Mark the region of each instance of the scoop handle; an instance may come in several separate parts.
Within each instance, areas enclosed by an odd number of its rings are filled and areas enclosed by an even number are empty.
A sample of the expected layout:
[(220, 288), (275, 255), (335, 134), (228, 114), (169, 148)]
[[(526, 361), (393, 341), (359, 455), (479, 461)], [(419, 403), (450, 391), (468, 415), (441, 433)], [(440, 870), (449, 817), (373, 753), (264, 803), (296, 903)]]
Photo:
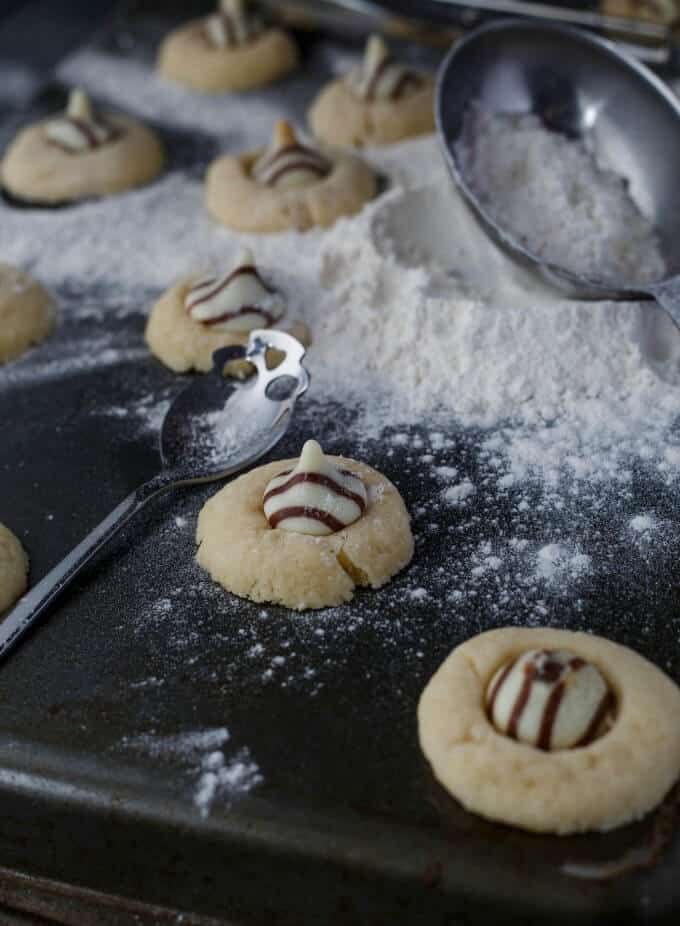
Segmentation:
[(648, 286), (648, 291), (671, 318), (675, 325), (680, 329), (680, 275)]
[(150, 499), (174, 484), (162, 473), (134, 491), (98, 525), (57, 565), (36, 585), (20, 599), (18, 603), (0, 623), (0, 659), (6, 656), (10, 651), (42, 616), (59, 595), (70, 585), (93, 556), (107, 544), (128, 521), (147, 504)]

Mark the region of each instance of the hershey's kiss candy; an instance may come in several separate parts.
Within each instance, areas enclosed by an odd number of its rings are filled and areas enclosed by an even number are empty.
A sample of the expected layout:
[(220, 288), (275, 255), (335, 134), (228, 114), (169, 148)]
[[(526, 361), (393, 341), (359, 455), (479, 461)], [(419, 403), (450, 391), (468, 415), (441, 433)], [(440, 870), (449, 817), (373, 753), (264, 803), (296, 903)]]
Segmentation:
[(492, 678), (486, 693), (486, 706), (491, 722), (498, 731), (510, 737), (543, 750), (557, 750), (585, 746), (605, 733), (612, 725), (615, 706), (614, 694), (599, 670), (592, 664), (566, 650), (530, 650), (501, 667)]
[(114, 139), (118, 134), (116, 129), (94, 113), (90, 99), (82, 90), (73, 89), (70, 94), (65, 114), (49, 121), (45, 127), (45, 136), (50, 143), (70, 153), (74, 153), (94, 149)]
[(271, 527), (312, 535), (325, 535), (337, 532), (358, 520), (367, 507), (367, 492), (362, 479), (357, 475), (332, 463), (324, 454), (319, 444), (313, 440), (308, 440), (305, 444), (298, 462), (294, 469), (285, 471), (273, 478), (266, 487), (263, 502), (265, 515)]
[(256, 268), (252, 252), (244, 248), (231, 270), (222, 277), (212, 276), (204, 278), (189, 289), (185, 297), (185, 308), (192, 319), (219, 332), (247, 333), (258, 328), (271, 326), (284, 315), (285, 305), (283, 297), (264, 283)]
[(393, 58), (381, 36), (373, 35), (368, 39), (362, 64), (347, 75), (347, 82), (355, 94), (367, 101), (382, 100), (398, 100), (421, 88), (424, 80), (418, 73), (401, 64)]
[(281, 120), (275, 125), (271, 146), (253, 165), (252, 176), (258, 183), (279, 189), (290, 189), (306, 187), (326, 177), (332, 170), (333, 164), (316, 149), (300, 144), (292, 127), (287, 121)]
[(236, 47), (253, 39), (262, 31), (262, 24), (259, 18), (252, 13), (246, 0), (220, 0), (217, 11), (205, 19), (205, 31), (208, 39), (215, 48), (225, 48)]

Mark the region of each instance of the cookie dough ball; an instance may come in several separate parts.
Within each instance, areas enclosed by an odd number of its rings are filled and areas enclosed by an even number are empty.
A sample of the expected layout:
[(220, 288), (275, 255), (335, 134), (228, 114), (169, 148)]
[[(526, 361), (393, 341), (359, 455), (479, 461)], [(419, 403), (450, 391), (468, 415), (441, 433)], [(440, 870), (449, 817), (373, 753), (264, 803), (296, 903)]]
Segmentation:
[(594, 635), (549, 629), (507, 628), (480, 634), (455, 649), (434, 675), (423, 692), (418, 709), (420, 743), (437, 779), (465, 808), (488, 818), (537, 832), (570, 833), (611, 829), (642, 817), (662, 800), (680, 775), (680, 689), (655, 666), (630, 649)]
[(7, 192), (23, 201), (45, 204), (54, 204), (117, 193), (149, 182), (158, 176), (163, 169), (164, 155), (161, 143), (151, 131), (130, 117), (116, 114), (95, 114), (89, 99), (80, 89), (71, 93), (66, 111), (63, 115), (36, 123), (22, 130), (10, 145), (2, 162), (2, 183)]
[(215, 13), (207, 18), (192, 21), (168, 35), (160, 48), (157, 68), (164, 77), (202, 92), (242, 91), (270, 84), (296, 68), (299, 62), (296, 45), (288, 33), (278, 28), (267, 28), (249, 9), (244, 0), (221, 0)]
[(341, 216), (356, 214), (365, 203), (376, 195), (377, 183), (374, 173), (358, 158), (335, 149), (310, 147), (299, 143), (290, 125), (283, 120), (276, 125), (271, 146), (268, 150), (218, 158), (209, 168), (206, 180), (206, 206), (213, 216), (230, 229), (247, 232), (274, 232), (292, 229), (303, 231), (315, 226), (329, 227)]
[(25, 591), (27, 586), (28, 558), (20, 542), (8, 528), (0, 523), (0, 615), (7, 611)]
[[(248, 343), (250, 331), (279, 325), (287, 311), (284, 297), (267, 284), (257, 269), (251, 251), (243, 250), (228, 273), (181, 280), (169, 289), (154, 306), (146, 328), (146, 340), (153, 354), (176, 373), (194, 370), (206, 372), (212, 368), (212, 354), (220, 348)], [(306, 346), (310, 343), (309, 331), (302, 321), (294, 321), (284, 328)], [(233, 361), (229, 366), (231, 375), (247, 375), (252, 366), (246, 362)]]
[(299, 460), (286, 460), (265, 465), (233, 481), (209, 500), (200, 513), (197, 534), (199, 564), (229, 592), (259, 602), (270, 602), (298, 610), (335, 606), (352, 599), (356, 585), (379, 588), (411, 561), (414, 547), (408, 514), (397, 488), (379, 472), (362, 463), (339, 457), (326, 457), (316, 442), (308, 441)]
[(434, 131), (434, 80), (402, 65), (394, 59), (380, 37), (373, 36), (368, 40), (362, 64), (341, 79), (335, 80), (322, 89), (309, 111), (309, 124), (316, 137), (331, 145), (350, 146), (374, 146), (387, 144)]
[(54, 326), (54, 315), (51, 297), (43, 287), (23, 271), (6, 264), (0, 264), (0, 365), (19, 356), (31, 346), (39, 343), (48, 337)]

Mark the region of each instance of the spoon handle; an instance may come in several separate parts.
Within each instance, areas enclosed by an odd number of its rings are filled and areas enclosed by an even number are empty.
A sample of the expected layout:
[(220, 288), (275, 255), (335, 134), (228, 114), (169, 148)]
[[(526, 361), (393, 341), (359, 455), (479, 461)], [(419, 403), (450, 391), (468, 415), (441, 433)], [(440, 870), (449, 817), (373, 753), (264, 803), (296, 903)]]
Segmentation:
[(654, 296), (659, 304), (671, 318), (677, 327), (680, 328), (680, 275), (648, 286), (648, 292)]
[(134, 491), (97, 526), (76, 547), (18, 602), (14, 608), (0, 623), (0, 660), (5, 656), (40, 618), (54, 601), (72, 582), (94, 555), (111, 540), (127, 521), (143, 508), (151, 498), (175, 484), (166, 474), (160, 474)]

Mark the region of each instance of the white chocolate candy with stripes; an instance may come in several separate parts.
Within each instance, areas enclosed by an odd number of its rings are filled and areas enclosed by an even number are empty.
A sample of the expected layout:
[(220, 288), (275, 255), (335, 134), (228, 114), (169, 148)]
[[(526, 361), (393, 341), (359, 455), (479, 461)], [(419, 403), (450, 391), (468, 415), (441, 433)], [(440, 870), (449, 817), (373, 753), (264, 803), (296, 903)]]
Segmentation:
[(283, 119), (275, 125), (271, 146), (252, 166), (252, 177), (260, 184), (282, 190), (303, 188), (316, 183), (328, 176), (333, 168), (332, 163), (315, 148), (303, 145), (299, 142), (291, 125)]
[(498, 731), (512, 738), (543, 750), (560, 750), (588, 745), (607, 731), (613, 722), (615, 699), (613, 693), (599, 670), (592, 664), (568, 650), (530, 650), (500, 667), (491, 680), (486, 693), (487, 710), (492, 723)]
[(74, 89), (70, 94), (65, 114), (48, 122), (45, 126), (45, 136), (48, 142), (69, 153), (78, 153), (92, 150), (115, 139), (119, 133), (116, 129), (94, 113), (90, 99), (82, 90)]
[(245, 44), (258, 36), (262, 31), (263, 25), (260, 19), (248, 8), (249, 4), (243, 0), (220, 0), (217, 11), (205, 19), (205, 28), (206, 34), (212, 46), (216, 48), (233, 48)]
[(368, 39), (362, 64), (348, 73), (346, 80), (353, 92), (362, 99), (367, 101), (378, 100), (399, 100), (422, 88), (424, 81), (418, 73), (399, 63), (391, 54), (387, 46), (380, 36), (374, 35)]
[(215, 331), (247, 334), (254, 329), (273, 326), (285, 313), (285, 302), (281, 294), (273, 290), (265, 284), (257, 270), (252, 252), (244, 248), (231, 270), (221, 277), (211, 276), (201, 279), (187, 291), (184, 302), (187, 312), (192, 319)]
[(305, 444), (298, 462), (294, 469), (285, 471), (274, 477), (266, 486), (263, 503), (264, 512), (270, 527), (311, 535), (326, 535), (335, 533), (352, 524), (361, 517), (367, 507), (367, 492), (361, 477), (345, 469), (340, 468), (326, 458), (320, 445), (315, 440), (308, 440)]

